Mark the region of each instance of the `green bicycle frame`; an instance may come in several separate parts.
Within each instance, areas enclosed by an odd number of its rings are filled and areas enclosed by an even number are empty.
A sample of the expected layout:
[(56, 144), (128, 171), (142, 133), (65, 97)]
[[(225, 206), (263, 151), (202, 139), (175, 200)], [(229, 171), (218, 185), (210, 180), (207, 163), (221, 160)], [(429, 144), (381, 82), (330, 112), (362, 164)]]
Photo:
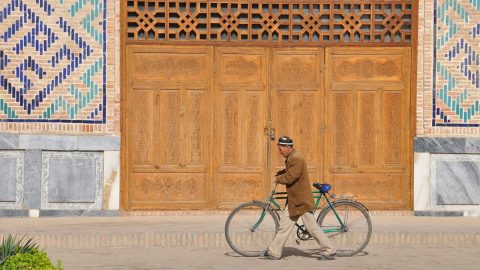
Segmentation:
[[(265, 207), (260, 216), (258, 221), (254, 224), (250, 230), (254, 232), (262, 222), (267, 212), (272, 206), (272, 203), (275, 208), (275, 210), (279, 210), (283, 208), (280, 205), (276, 200), (281, 199), (287, 199), (287, 192), (276, 192), (276, 188), (278, 184), (277, 184), (269, 196), (267, 202), (267, 207)], [(344, 231), (345, 225), (339, 216), (337, 212), (333, 206), (329, 198), (325, 195), (324, 197), (328, 204), (332, 209), (336, 217), (340, 224), (340, 228), (327, 229), (323, 230), (326, 233), (331, 233)], [(321, 200), (324, 195), (318, 190), (313, 190), (312, 193), (315, 200), (315, 209), (318, 209)], [(298, 228), (298, 226), (300, 225), (296, 224)]]
[(271, 193), (269, 196), (267, 201), (268, 201), (267, 205), (262, 212), (258, 221), (254, 224), (250, 230), (252, 232), (254, 232), (262, 222), (272, 202), (280, 209), (280, 206), (276, 203), (274, 199), (274, 195), (276, 194), (276, 188), (278, 184), (276, 184), (274, 189), (272, 189)]

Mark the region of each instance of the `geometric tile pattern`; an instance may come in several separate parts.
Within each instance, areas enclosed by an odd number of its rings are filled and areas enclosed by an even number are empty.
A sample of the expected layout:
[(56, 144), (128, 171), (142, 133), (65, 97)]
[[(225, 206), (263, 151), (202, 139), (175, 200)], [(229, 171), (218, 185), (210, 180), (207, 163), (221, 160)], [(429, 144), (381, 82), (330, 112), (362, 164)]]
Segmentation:
[(3, 0), (0, 4), (0, 122), (48, 122), (98, 124), (106, 123), (106, 108), (107, 104), (106, 91), (106, 0)]
[(480, 0), (434, 0), (433, 61), (433, 99), (432, 126), (480, 127), (480, 18)]

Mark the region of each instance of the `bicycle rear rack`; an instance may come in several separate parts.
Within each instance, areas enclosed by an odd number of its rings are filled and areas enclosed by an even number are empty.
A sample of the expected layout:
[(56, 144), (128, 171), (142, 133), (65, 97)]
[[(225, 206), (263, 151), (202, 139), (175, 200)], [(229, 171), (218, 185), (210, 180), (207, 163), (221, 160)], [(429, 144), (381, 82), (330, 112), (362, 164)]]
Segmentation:
[(339, 200), (340, 199), (354, 201), (354, 196), (352, 195), (339, 195), (339, 196), (335, 194), (331, 194), (330, 197), (333, 199)]

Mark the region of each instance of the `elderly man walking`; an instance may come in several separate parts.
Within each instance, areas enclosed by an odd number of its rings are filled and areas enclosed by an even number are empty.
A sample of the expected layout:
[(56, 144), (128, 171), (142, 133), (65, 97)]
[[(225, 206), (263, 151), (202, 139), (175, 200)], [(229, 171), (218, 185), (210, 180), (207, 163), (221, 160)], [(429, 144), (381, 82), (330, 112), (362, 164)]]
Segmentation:
[(315, 207), (308, 174), (306, 161), (300, 153), (295, 150), (293, 140), (287, 136), (281, 136), (277, 143), (280, 154), (285, 158), (286, 169), (277, 172), (275, 181), (279, 184), (286, 185), (287, 195), (287, 207), (281, 216), (279, 229), (268, 249), (263, 255), (268, 259), (277, 260), (281, 258), (282, 252), (285, 244), (297, 220), (302, 217), (303, 223), (310, 234), (320, 245), (320, 259), (332, 259), (336, 252), (331, 242), (321, 229), (314, 219), (313, 211)]

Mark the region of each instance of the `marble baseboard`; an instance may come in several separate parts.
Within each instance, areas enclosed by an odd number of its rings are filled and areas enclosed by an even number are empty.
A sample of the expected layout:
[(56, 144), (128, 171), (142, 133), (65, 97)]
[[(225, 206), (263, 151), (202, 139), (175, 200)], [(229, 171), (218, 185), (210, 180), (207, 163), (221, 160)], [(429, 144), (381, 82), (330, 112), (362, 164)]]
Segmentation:
[(480, 217), (480, 211), (414, 211), (414, 216), (423, 216), (442, 217)]
[(120, 151), (104, 151), (104, 184), (103, 201), (102, 208), (106, 210), (120, 210)]
[(0, 218), (6, 218), (11, 217), (11, 218), (34, 217), (73, 217), (77, 216), (90, 217), (116, 217), (120, 216), (120, 211), (116, 210), (39, 210), (37, 215), (32, 216), (29, 210), (23, 209), (25, 210), (0, 210)]
[(18, 209), (23, 207), (24, 199), (24, 165), (25, 155), (24, 151), (6, 151), (0, 150), (0, 209)]
[(25, 150), (25, 178), (24, 201), (24, 208), (31, 209), (39, 209), (41, 205), (41, 180), (42, 158), (42, 150)]
[(450, 212), (454, 213), (458, 212), (463, 214), (480, 212), (480, 138), (465, 138), (423, 137), (417, 137), (414, 141), (414, 211)]
[(116, 210), (40, 210), (39, 213), (39, 217), (64, 217), (73, 216), (94, 217), (116, 217), (120, 216), (120, 211)]
[(453, 137), (449, 138), (439, 137), (416, 137), (414, 140), (414, 151), (418, 153), (448, 154), (480, 154), (480, 138), (457, 138)]
[(85, 136), (63, 135), (38, 135), (24, 134), (0, 133), (0, 149), (11, 150), (41, 150), (64, 151), (120, 151), (120, 136), (116, 135), (98, 136), (90, 136), (92, 135)]
[(422, 214), (422, 211), (445, 212), (451, 212), (454, 216), (457, 211), (464, 214), (480, 212), (480, 155), (474, 154), (443, 154), (421, 153), (416, 152), (414, 156), (414, 210)]
[(64, 152), (44, 151), (42, 154), (42, 164), (41, 209), (68, 209), (97, 210), (102, 209), (103, 195), (103, 153), (97, 152)]
[(455, 217), (464, 216), (464, 212), (460, 211), (414, 211), (414, 216), (425, 216), (444, 217)]
[(19, 141), (19, 136), (16, 134), (0, 133), (0, 149), (18, 149)]
[(10, 209), (6, 210), (4, 209), (0, 209), (0, 217), (10, 217), (14, 218), (23, 217), (28, 217), (29, 215), (29, 210), (16, 210)]
[(432, 175), (436, 197), (435, 200), (436, 205), (480, 205), (480, 155), (432, 155), (431, 164)]
[[(0, 133), (0, 210), (6, 210), (1, 216), (17, 215), (24, 216), (30, 216), (23, 211), (31, 210), (37, 213), (33, 216), (39, 216), (39, 211), (74, 211), (72, 215), (84, 215), (82, 211), (114, 211), (119, 211), (120, 204), (120, 136), (116, 135), (95, 136), (55, 135), (43, 135)], [(50, 215), (49, 212), (42, 212), (42, 215)], [(22, 212), (8, 212), (15, 210)]]

